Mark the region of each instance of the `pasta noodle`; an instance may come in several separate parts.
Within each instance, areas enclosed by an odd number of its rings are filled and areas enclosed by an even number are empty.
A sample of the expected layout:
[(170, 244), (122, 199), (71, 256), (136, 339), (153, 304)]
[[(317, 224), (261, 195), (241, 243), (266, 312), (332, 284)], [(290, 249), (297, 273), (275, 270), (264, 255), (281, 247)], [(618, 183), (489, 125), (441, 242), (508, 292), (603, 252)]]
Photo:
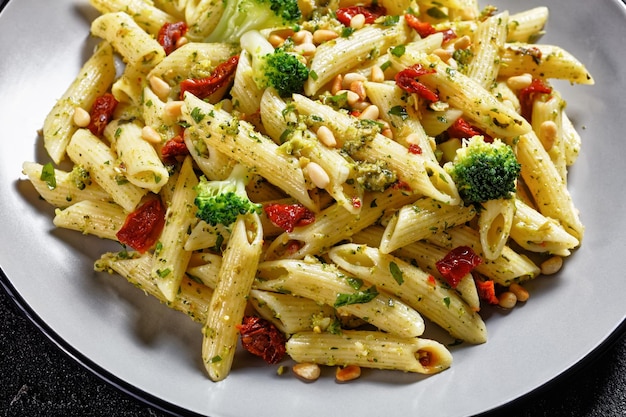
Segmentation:
[[(210, 380), (221, 381), (232, 372), (238, 344), (272, 364), (282, 363), (284, 353), (293, 361), (332, 366), (354, 366), (432, 374), (448, 369), (457, 343), (477, 345), (488, 342), (488, 318), (501, 308), (510, 308), (517, 287), (542, 274), (538, 263), (550, 256), (568, 257), (581, 245), (584, 227), (567, 185), (568, 174), (581, 151), (582, 137), (566, 112), (565, 97), (550, 82), (551, 78), (589, 85), (595, 82), (581, 61), (557, 45), (537, 44), (550, 15), (544, 6), (516, 13), (479, 8), (477, 0), (332, 1), (322, 7), (314, 2), (300, 2), (303, 17), (296, 26), (285, 24), (246, 32), (243, 42), (225, 42), (219, 33), (227, 3), (210, 0), (90, 0), (100, 14), (91, 24), (91, 34), (101, 40), (68, 88), (46, 116), (42, 130), (43, 144), (52, 162), (24, 161), (22, 171), (37, 193), (54, 208), (53, 225), (120, 243), (120, 251), (104, 253), (94, 264), (95, 271), (115, 273), (171, 309), (182, 312), (198, 324), (202, 337), (201, 358)], [(471, 200), (453, 169), (463, 151), (476, 141), (504, 145), (521, 168), (505, 196)], [(305, 76), (288, 89), (281, 82), (292, 83), (290, 64)], [(441, 340), (426, 338), (430, 325), (445, 330)], [(277, 55), (285, 59), (277, 70), (269, 63)], [(498, 179), (490, 171), (481, 178), (490, 184)], [(96, 101), (107, 93), (110, 109)], [(235, 219), (218, 218), (222, 209)]]

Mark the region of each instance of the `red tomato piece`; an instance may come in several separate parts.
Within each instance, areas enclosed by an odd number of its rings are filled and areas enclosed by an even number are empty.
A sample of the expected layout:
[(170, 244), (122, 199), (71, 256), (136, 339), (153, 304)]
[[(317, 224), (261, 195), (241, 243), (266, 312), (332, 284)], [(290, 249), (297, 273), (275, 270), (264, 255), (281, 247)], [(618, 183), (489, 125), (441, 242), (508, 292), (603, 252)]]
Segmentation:
[(90, 121), (88, 128), (93, 135), (100, 136), (112, 118), (118, 102), (111, 93), (105, 93), (105, 94), (96, 98), (90, 111)]
[(418, 77), (434, 73), (435, 69), (426, 69), (420, 63), (396, 73), (395, 79), (397, 86), (408, 93), (414, 93), (426, 100), (433, 102), (439, 101), (438, 94), (430, 89), (425, 85), (417, 80)]
[(538, 95), (545, 94), (552, 94), (552, 88), (543, 81), (539, 79), (533, 79), (530, 85), (524, 88), (519, 91), (519, 97), (521, 108), (521, 113), (526, 119), (530, 121), (532, 113), (532, 107), (534, 102)]
[(188, 29), (186, 23), (182, 21), (174, 23), (165, 23), (158, 32), (157, 39), (159, 43), (164, 49), (167, 55), (171, 54), (176, 48), (177, 43), (181, 37), (185, 35)]
[(362, 14), (365, 18), (365, 24), (372, 24), (377, 18), (381, 16), (386, 15), (386, 10), (383, 6), (377, 5), (371, 5), (369, 6), (353, 6), (341, 8), (336, 11), (336, 17), (342, 24), (346, 26), (350, 26), (350, 22), (355, 15)]
[(474, 136), (481, 135), (484, 137), (485, 141), (489, 143), (493, 142), (493, 138), (485, 133), (481, 130), (473, 126), (468, 122), (462, 118), (458, 118), (447, 130), (449, 137), (453, 138), (464, 139), (468, 139)]
[(408, 148), (408, 151), (409, 153), (418, 155), (422, 154), (422, 150), (420, 146), (417, 144), (410, 144)]
[(273, 224), (288, 232), (292, 232), (295, 227), (302, 226), (315, 222), (315, 214), (301, 204), (269, 204), (264, 207), (264, 210), (267, 216)]
[(436, 267), (444, 279), (449, 283), (452, 288), (456, 288), (461, 279), (468, 274), (478, 265), (483, 261), (469, 246), (459, 246), (450, 251), (440, 260), (436, 262)]
[(184, 99), (184, 93), (188, 91), (197, 97), (203, 99), (211, 95), (224, 85), (229, 83), (234, 76), (238, 64), (239, 56), (234, 56), (219, 64), (214, 70), (210, 76), (200, 79), (186, 79), (180, 83), (180, 99)]
[(448, 41), (457, 37), (457, 36), (453, 29), (442, 30), (440, 31), (436, 30), (434, 26), (428, 22), (424, 22), (420, 21), (417, 17), (408, 13), (404, 15), (405, 21), (406, 21), (408, 26), (415, 30), (421, 38), (424, 38), (435, 33), (439, 32), (443, 33), (443, 41), (444, 43)]
[(493, 281), (489, 280), (475, 279), (477, 289), (480, 299), (484, 300), (490, 304), (498, 304), (499, 302), (495, 292), (495, 285)]
[(165, 223), (165, 214), (166, 210), (160, 198), (155, 197), (144, 203), (126, 217), (124, 224), (121, 229), (117, 232), (116, 236), (120, 242), (142, 253), (146, 251), (155, 244), (160, 235)]
[(249, 352), (264, 359), (269, 364), (277, 364), (282, 360), (286, 352), (286, 339), (283, 333), (278, 330), (272, 323), (264, 319), (253, 316), (245, 316), (241, 325), (237, 325), (241, 338), (242, 346)]
[(184, 141), (183, 137), (183, 133), (169, 140), (165, 143), (161, 149), (161, 153), (163, 160), (170, 160), (178, 156), (184, 155), (188, 155), (189, 151)]

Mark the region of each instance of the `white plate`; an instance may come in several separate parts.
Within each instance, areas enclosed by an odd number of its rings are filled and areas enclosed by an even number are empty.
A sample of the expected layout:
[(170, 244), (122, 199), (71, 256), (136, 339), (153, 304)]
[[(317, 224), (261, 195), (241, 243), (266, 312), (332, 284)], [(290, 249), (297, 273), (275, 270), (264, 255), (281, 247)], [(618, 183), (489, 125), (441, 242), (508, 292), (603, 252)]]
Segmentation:
[(49, 329), (80, 355), (141, 397), (154, 397), (188, 411), (215, 416), (283, 416), (298, 410), (299, 416), (336, 415), (350, 416), (374, 414), (424, 416), (468, 416), (503, 405), (537, 388), (579, 362), (603, 342), (623, 321), (626, 314), (626, 291), (622, 258), (626, 248), (626, 218), (621, 211), (626, 205), (624, 161), (626, 150), (623, 113), (626, 109), (626, 57), (623, 53), (626, 36), (626, 7), (618, 0), (573, 3), (569, 0), (518, 1), (498, 0), (499, 7), (513, 12), (540, 5), (551, 7), (551, 18), (542, 42), (559, 44), (583, 61), (596, 79), (595, 87), (558, 85), (569, 104), (568, 113), (581, 130), (585, 147), (570, 177), (571, 191), (587, 228), (582, 248), (567, 260), (565, 268), (555, 277), (538, 279), (530, 285), (532, 299), (507, 314), (495, 312), (486, 318), (490, 337), (486, 345), (453, 347), (453, 368), (428, 378), (394, 372), (366, 372), (362, 380), (339, 386), (329, 374), (312, 384), (303, 384), (289, 375), (277, 376), (274, 369), (242, 355), (231, 376), (222, 383), (211, 383), (205, 375), (200, 360), (200, 328), (181, 314), (169, 311), (118, 277), (94, 274), (92, 263), (110, 245), (71, 231), (55, 230), (51, 222), (53, 211), (41, 201), (20, 173), (23, 160), (48, 161), (36, 133), (49, 109), (70, 83), (94, 45), (88, 34), (90, 20), (96, 15), (86, 1), (68, 0), (12, 0), (0, 16), (0, 194), (1, 266), (17, 293)]

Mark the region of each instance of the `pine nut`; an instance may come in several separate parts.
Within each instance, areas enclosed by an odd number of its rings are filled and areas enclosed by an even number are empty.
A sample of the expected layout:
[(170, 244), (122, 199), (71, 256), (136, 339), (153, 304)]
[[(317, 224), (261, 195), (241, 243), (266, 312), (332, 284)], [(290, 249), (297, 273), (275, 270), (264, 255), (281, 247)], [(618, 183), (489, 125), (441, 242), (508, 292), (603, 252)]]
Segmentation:
[(380, 114), (380, 110), (377, 106), (372, 104), (373, 105), (368, 105), (361, 113), (359, 116), (359, 119), (376, 120), (377, 120)]
[(165, 101), (169, 95), (171, 89), (168, 83), (162, 79), (156, 76), (152, 76), (149, 80), (150, 87), (153, 91), (161, 100)]
[(339, 91), (343, 89), (342, 85), (343, 77), (340, 73), (333, 79), (331, 87), (331, 92), (333, 95), (337, 95)]
[(353, 29), (360, 29), (364, 27), (365, 23), (365, 16), (360, 13), (356, 15), (350, 20), (350, 27)]
[[(350, 91), (352, 91), (357, 94), (358, 94), (360, 100), (365, 100), (366, 96), (367, 98), (367, 93), (364, 86), (364, 82), (362, 81), (355, 81), (350, 84)], [(344, 79), (345, 81), (345, 76)]]
[(343, 76), (342, 87), (346, 89), (350, 88), (353, 83), (357, 81), (363, 82), (367, 81), (367, 78), (361, 74), (352, 72), (353, 73), (348, 73)]
[(498, 305), (503, 308), (509, 309), (514, 308), (517, 302), (517, 298), (514, 293), (510, 291), (506, 291), (501, 294), (498, 298)]
[(273, 47), (276, 48), (282, 46), (285, 41), (285, 39), (280, 36), (276, 34), (272, 33), (268, 38), (268, 40)]
[(459, 50), (466, 49), (471, 45), (471, 38), (467, 35), (462, 36), (462, 37), (455, 41), (454, 46), (455, 50)]
[(177, 117), (181, 115), (182, 113), (182, 107), (184, 103), (183, 101), (173, 101), (166, 103), (164, 107), (164, 114), (165, 114), (172, 117)]
[(359, 378), (361, 374), (361, 368), (357, 365), (349, 365), (344, 367), (337, 367), (335, 377), (338, 382), (347, 382)]
[(518, 301), (523, 302), (527, 301), (529, 297), (529, 294), (527, 290), (519, 284), (517, 283), (512, 283), (509, 287), (509, 291), (516, 295)]
[(405, 140), (408, 144), (419, 145), (420, 141), (420, 136), (416, 133), (411, 133), (405, 137)]
[(532, 75), (526, 73), (521, 75), (509, 77), (506, 82), (508, 87), (514, 90), (519, 90), (523, 88), (528, 87), (532, 82)]
[(381, 132), (382, 135), (390, 139), (392, 139), (394, 138), (393, 131), (389, 128), (384, 128)]
[(295, 32), (292, 37), (293, 41), (297, 44), (308, 43), (312, 43), (313, 41), (313, 35), (310, 31), (306, 30), (301, 30), (296, 32)]
[(382, 82), (385, 80), (385, 76), (383, 70), (378, 65), (374, 65), (371, 69), (370, 78), (372, 82)]
[(550, 151), (554, 145), (556, 141), (558, 133), (558, 128), (555, 122), (551, 121), (545, 121), (540, 125), (539, 130), (539, 138), (543, 146), (546, 151)]
[(188, 43), (189, 43), (189, 39), (183, 36), (179, 38), (176, 43), (176, 48), (179, 48)]
[(360, 98), (358, 94), (350, 90), (338, 90), (336, 94), (336, 95), (340, 95), (346, 93), (347, 95), (347, 101), (350, 106), (354, 106), (356, 103), (360, 101)]
[(142, 139), (149, 143), (156, 144), (161, 143), (161, 137), (160, 135), (153, 127), (149, 126), (143, 126), (141, 135)]
[(317, 29), (313, 34), (313, 43), (318, 45), (325, 42), (335, 39), (339, 36), (337, 33), (331, 30), (323, 29)]
[(320, 126), (317, 131), (317, 136), (319, 141), (329, 148), (333, 148), (337, 146), (337, 142), (335, 137), (332, 131), (328, 127), (324, 126)]
[(330, 184), (330, 180), (329, 176), (325, 170), (318, 164), (314, 162), (309, 162), (306, 167), (307, 172), (309, 177), (315, 186), (321, 189), (325, 189)]
[(293, 366), (292, 370), (297, 376), (305, 381), (311, 382), (316, 380), (320, 377), (321, 371), (319, 365), (312, 363), (298, 363)]
[(450, 51), (445, 49), (439, 48), (438, 48), (433, 51), (433, 54), (437, 55), (442, 61), (447, 62), (452, 58), (453, 53)]
[(90, 114), (86, 110), (81, 107), (76, 107), (74, 110), (73, 116), (73, 120), (76, 125), (77, 126), (81, 128), (87, 127), (90, 123)]
[(311, 42), (307, 42), (296, 45), (294, 48), (295, 51), (300, 54), (304, 56), (310, 56), (314, 54), (316, 50), (316, 46)]
[(563, 264), (563, 259), (559, 256), (554, 256), (541, 263), (540, 268), (542, 274), (547, 275), (551, 275), (557, 273), (561, 268)]

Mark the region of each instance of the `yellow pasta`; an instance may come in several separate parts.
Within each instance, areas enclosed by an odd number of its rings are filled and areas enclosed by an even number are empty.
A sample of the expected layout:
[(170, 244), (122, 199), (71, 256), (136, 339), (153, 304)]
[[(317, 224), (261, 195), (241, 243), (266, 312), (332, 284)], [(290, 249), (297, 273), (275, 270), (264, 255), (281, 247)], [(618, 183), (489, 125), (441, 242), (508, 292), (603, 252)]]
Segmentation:
[[(297, 23), (245, 31), (240, 39), (220, 39), (226, 3), (209, 0), (89, 0), (101, 14), (91, 24), (91, 35), (103, 39), (43, 122), (43, 144), (52, 161), (23, 162), (22, 171), (37, 193), (55, 208), (53, 225), (121, 243), (122, 251), (105, 253), (93, 264), (96, 271), (117, 274), (162, 303), (189, 316), (202, 332), (201, 360), (211, 381), (222, 381), (232, 370), (239, 342), (272, 331), (290, 361), (335, 366), (354, 366), (432, 374), (450, 368), (453, 358), (443, 342), (422, 338), (433, 325), (446, 331), (445, 339), (475, 345), (487, 342), (488, 319), (496, 308), (513, 308), (503, 301), (517, 286), (542, 274), (535, 261), (547, 255), (568, 256), (580, 246), (585, 230), (567, 185), (567, 176), (581, 150), (582, 136), (567, 114), (563, 96), (548, 81), (553, 78), (590, 86), (595, 81), (582, 62), (557, 45), (535, 44), (544, 32), (549, 14), (545, 6), (514, 13), (479, 8), (477, 0), (380, 0), (372, 13), (386, 9), (387, 16), (347, 16), (336, 8), (371, 4), (350, 0), (319, 5), (299, 1), (303, 18)], [(465, 197), (466, 184), (450, 173), (458, 150), (472, 137), (504, 142), (522, 168), (507, 197), (475, 201)], [(104, 131), (89, 130), (93, 101), (107, 92), (116, 98), (116, 107), (102, 117)], [(210, 215), (220, 211), (220, 199), (236, 220), (213, 221), (201, 207), (213, 197)], [(165, 54), (163, 25), (180, 21), (189, 28), (173, 36)], [(466, 269), (445, 262), (461, 252), (476, 262)], [(285, 93), (283, 81), (292, 81), (289, 64), (306, 76)], [(273, 79), (269, 69), (270, 55), (287, 57)], [(245, 171), (247, 180), (231, 193), (225, 183)], [(250, 332), (242, 325), (250, 315), (259, 317), (261, 329)], [(253, 208), (235, 212), (229, 205), (237, 198)], [(215, 195), (206, 197), (205, 182), (221, 184)], [(527, 93), (530, 86), (540, 85), (542, 94)], [(162, 202), (158, 210), (146, 203)], [(237, 13), (251, 13), (244, 5)]]

